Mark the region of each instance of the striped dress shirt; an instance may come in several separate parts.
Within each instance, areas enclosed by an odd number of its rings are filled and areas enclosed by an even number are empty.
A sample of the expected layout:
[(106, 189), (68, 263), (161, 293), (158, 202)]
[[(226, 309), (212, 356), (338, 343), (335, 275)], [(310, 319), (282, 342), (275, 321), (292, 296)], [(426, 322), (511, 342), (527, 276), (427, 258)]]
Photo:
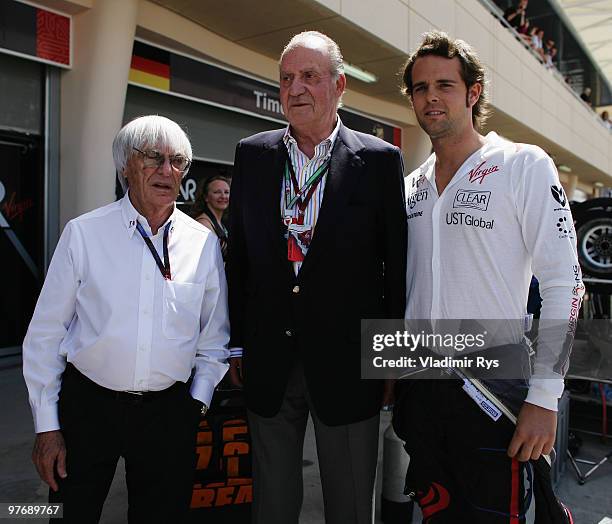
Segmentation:
[[(290, 126), (287, 126), (283, 139), (286, 148), (300, 188), (305, 184), (309, 177), (331, 157), (332, 150), (340, 127), (340, 118), (337, 117), (336, 126), (330, 135), (316, 146), (314, 155), (311, 159), (300, 150), (296, 140), (291, 134)], [(314, 236), (316, 223), (322, 203), (327, 175), (326, 173), (318, 184), (305, 210), (304, 223), (313, 225), (312, 235)], [(288, 215), (297, 217), (297, 204), (292, 210), (286, 211), (284, 184), (284, 178), (281, 190), (281, 202), (280, 206), (281, 218)], [(303, 262), (293, 262), (294, 271), (297, 276)]]

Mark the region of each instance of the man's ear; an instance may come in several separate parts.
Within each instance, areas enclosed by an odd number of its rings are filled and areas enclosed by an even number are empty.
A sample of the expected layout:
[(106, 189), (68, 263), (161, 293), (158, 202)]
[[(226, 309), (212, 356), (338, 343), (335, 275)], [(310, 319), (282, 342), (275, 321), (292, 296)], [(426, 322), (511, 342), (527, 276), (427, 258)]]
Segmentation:
[(479, 99), (482, 92), (482, 86), (480, 83), (476, 83), (468, 88), (466, 98), (466, 103), (467, 107), (473, 107)]
[(337, 79), (336, 82), (336, 91), (338, 96), (340, 97), (344, 93), (346, 86), (346, 77), (344, 74), (340, 74)]

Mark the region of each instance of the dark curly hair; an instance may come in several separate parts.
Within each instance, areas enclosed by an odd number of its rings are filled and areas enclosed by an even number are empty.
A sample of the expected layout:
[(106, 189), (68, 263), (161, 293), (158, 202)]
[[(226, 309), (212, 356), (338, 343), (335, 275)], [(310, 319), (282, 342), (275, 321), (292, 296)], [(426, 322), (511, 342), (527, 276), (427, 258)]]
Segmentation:
[(412, 71), (415, 63), (418, 58), (430, 55), (440, 56), (449, 59), (458, 58), (461, 66), (461, 76), (468, 89), (476, 83), (481, 84), (482, 90), (479, 98), (472, 108), (472, 121), (475, 128), (481, 128), (489, 114), (488, 103), (488, 93), (485, 69), (477, 54), (469, 44), (459, 39), (451, 39), (446, 33), (439, 31), (432, 31), (424, 34), (422, 42), (415, 52), (410, 56), (404, 66), (402, 76), (403, 84), (402, 93), (412, 99)]

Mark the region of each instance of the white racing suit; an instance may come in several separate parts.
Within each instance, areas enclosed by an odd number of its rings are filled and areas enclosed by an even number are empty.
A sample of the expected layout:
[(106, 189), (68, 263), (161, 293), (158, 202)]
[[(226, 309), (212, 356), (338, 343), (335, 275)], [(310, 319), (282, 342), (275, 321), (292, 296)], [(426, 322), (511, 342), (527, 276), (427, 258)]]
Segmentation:
[[(533, 274), (539, 280), (542, 304), (538, 344), (531, 374), (519, 399), (555, 412), (560, 398), (584, 288), (577, 256), (575, 232), (569, 205), (551, 158), (537, 146), (507, 142), (494, 133), (488, 133), (485, 145), (466, 160), (439, 196), (435, 181), (435, 154), (405, 179), (408, 228), (407, 320), (489, 319), (509, 320), (516, 329), (505, 335), (504, 344), (521, 344), (530, 281)], [(394, 415), (394, 425), (399, 436), (407, 441), (406, 449), (420, 455), (411, 459), (406, 486), (421, 505), (427, 522), (453, 522), (461, 516), (477, 522), (527, 522), (528, 498), (519, 498), (516, 491), (526, 485), (516, 468), (535, 469), (504, 456), (514, 429), (506, 422), (494, 422), (485, 413), (471, 412), (474, 405), (460, 401), (449, 408), (451, 397), (462, 394), (462, 387), (418, 384), (419, 380), (408, 380), (405, 397), (414, 397), (404, 402), (399, 394)], [(455, 471), (458, 447), (471, 445), (482, 434), (494, 440), (499, 452), (494, 465), (478, 466), (479, 458), (464, 463), (460, 471)], [(535, 508), (554, 507), (550, 515), (540, 514), (539, 522), (560, 522), (555, 502), (541, 500)], [(462, 420), (483, 428), (468, 439), (454, 438), (459, 432), (472, 433), (461, 429)], [(439, 503), (432, 510), (430, 494), (444, 492), (448, 495), (446, 505)], [(473, 470), (490, 467), (491, 482), (483, 482), (485, 475), (470, 476)], [(485, 441), (462, 453), (463, 457), (488, 449)], [(551, 495), (549, 474), (538, 477)], [(436, 471), (449, 481), (436, 482), (430, 473)], [(498, 381), (499, 390), (507, 389), (511, 382)], [(495, 390), (495, 380), (489, 389)]]

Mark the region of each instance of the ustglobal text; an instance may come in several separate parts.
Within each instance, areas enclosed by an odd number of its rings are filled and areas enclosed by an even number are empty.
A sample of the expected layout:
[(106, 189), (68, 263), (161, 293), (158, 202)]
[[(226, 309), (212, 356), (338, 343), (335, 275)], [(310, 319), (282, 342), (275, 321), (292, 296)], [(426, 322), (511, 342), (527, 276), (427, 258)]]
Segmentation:
[(431, 356), (423, 357), (403, 357), (391, 359), (387, 359), (381, 356), (377, 356), (373, 358), (372, 363), (375, 368), (404, 368), (408, 369), (425, 368), (474, 368), (490, 370), (500, 366), (499, 359), (489, 359), (482, 356), (455, 358), (450, 357), (436, 358)]

